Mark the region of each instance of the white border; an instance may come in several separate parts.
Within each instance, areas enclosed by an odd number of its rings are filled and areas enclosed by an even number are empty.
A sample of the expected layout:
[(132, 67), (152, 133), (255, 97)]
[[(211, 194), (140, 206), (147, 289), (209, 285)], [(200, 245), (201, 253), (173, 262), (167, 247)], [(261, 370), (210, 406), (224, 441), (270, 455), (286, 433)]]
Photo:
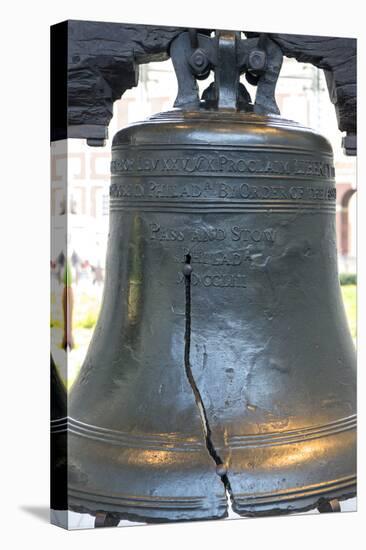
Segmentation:
[[(48, 505), (48, 454), (49, 334), (48, 323), (49, 301), (49, 136), (48, 132), (49, 86), (49, 25), (67, 19), (79, 19), (187, 26), (231, 28), (296, 33), (359, 37), (359, 67), (365, 66), (362, 3), (354, 1), (342, 2), (311, 0), (259, 2), (232, 0), (217, 2), (142, 0), (119, 2), (115, 0), (61, 0), (58, 4), (35, 0), (28, 2), (3, 2), (2, 10), (1, 121), (2, 156), (1, 211), (1, 310), (2, 359), (1, 363), (2, 407), (1, 453), (2, 465), (1, 501), (4, 509), (1, 528), (2, 540), (9, 540), (4, 548), (19, 548), (30, 544), (40, 548), (69, 549), (84, 547), (135, 548), (145, 545), (151, 548), (183, 548), (224, 547), (302, 549), (327, 547), (346, 548), (364, 538), (365, 507), (363, 503), (365, 491), (365, 447), (363, 433), (365, 376), (362, 372), (363, 345), (364, 263), (362, 236), (365, 232), (364, 199), (364, 162), (359, 162), (359, 231), (359, 347), (359, 408), (361, 415), (359, 434), (359, 512), (344, 514), (197, 523), (72, 532), (68, 533), (48, 524), (40, 518)], [(364, 95), (364, 73), (359, 72), (359, 121), (366, 121), (361, 112)], [(363, 150), (364, 131), (359, 137), (359, 151)]]

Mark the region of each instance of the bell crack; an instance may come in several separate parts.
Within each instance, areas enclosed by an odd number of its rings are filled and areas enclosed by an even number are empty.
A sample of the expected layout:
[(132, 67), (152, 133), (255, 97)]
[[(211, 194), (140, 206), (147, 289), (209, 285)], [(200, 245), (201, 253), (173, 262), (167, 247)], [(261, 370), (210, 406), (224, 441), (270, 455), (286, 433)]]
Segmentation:
[(216, 464), (216, 472), (224, 485), (226, 497), (228, 504), (232, 505), (233, 501), (233, 496), (231, 487), (227, 472), (226, 466), (215, 448), (212, 438), (212, 433), (209, 424), (206, 410), (199, 390), (194, 378), (191, 366), (190, 359), (191, 333), (191, 276), (192, 272), (191, 257), (189, 254), (185, 256), (185, 262), (182, 270), (185, 282), (185, 334), (184, 363), (186, 375), (193, 392), (200, 416), (204, 432), (207, 451)]

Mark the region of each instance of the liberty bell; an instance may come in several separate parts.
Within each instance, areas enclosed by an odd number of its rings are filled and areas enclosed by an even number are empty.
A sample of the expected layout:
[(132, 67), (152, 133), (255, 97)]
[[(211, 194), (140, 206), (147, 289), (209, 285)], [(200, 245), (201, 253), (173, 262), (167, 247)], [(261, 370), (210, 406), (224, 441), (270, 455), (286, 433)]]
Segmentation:
[[(243, 41), (237, 32), (218, 31), (215, 35), (183, 32), (172, 43), (170, 53), (179, 83), (175, 108), (120, 130), (113, 139), (110, 196), (110, 227), (104, 296), (101, 313), (83, 366), (71, 392), (68, 423), (68, 508), (109, 518), (110, 525), (124, 519), (146, 522), (196, 520), (227, 517), (230, 506), (240, 516), (288, 513), (309, 510), (356, 495), (356, 388), (355, 353), (345, 314), (338, 280), (335, 223), (336, 193), (332, 150), (328, 140), (309, 129), (280, 117), (273, 93), (282, 59), (279, 49), (269, 38), (251, 37)], [(239, 78), (243, 73), (258, 88), (254, 103)], [(196, 80), (204, 78), (214, 70), (214, 82), (199, 96)]]

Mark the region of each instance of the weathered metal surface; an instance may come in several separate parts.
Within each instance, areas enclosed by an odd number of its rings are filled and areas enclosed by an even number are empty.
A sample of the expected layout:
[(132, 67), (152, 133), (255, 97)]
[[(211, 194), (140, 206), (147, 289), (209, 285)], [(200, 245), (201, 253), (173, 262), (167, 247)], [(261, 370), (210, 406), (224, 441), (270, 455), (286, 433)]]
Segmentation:
[(357, 134), (357, 40), (353, 38), (314, 36), (283, 34), (271, 34), (271, 39), (278, 44), (285, 56), (295, 58), (299, 61), (310, 63), (319, 68), (324, 70), (330, 98), (335, 107), (339, 130), (346, 133), (350, 140)]
[[(138, 64), (168, 59), (176, 48), (174, 42), (188, 31), (199, 35), (195, 45), (192, 39), (186, 50), (192, 70), (201, 77), (206, 76), (216, 66), (215, 37), (210, 37), (211, 29), (191, 29), (172, 27), (71, 20), (51, 26), (51, 140), (70, 138), (86, 138), (90, 145), (104, 145), (113, 111), (113, 103), (123, 95), (126, 90), (138, 84)], [(246, 32), (248, 40), (238, 40), (238, 60), (248, 71), (246, 76), (251, 83), (259, 85), (255, 109), (260, 114), (277, 113), (278, 109), (274, 97), (275, 85), (281, 69), (282, 56), (295, 57), (298, 61), (311, 63), (324, 70), (331, 100), (335, 106), (339, 130), (347, 133), (343, 142), (345, 154), (356, 155), (357, 111), (356, 64), (357, 39), (332, 37)], [(178, 70), (179, 85), (186, 95), (191, 92), (191, 100), (195, 102), (195, 81), (189, 71)], [(267, 69), (262, 76), (256, 65), (260, 59), (266, 62)], [(259, 56), (248, 51), (259, 41)], [(175, 58), (175, 66), (185, 64), (182, 58)], [(176, 106), (183, 106), (178, 94)], [(199, 60), (199, 64), (195, 64), (195, 55)]]
[(279, 514), (313, 508), (326, 501), (354, 496), (356, 479), (356, 385), (354, 349), (347, 324), (338, 281), (335, 236), (335, 180), (331, 147), (324, 138), (287, 120), (250, 113), (203, 111), (182, 111), (177, 109), (120, 131), (113, 140), (109, 245), (103, 306), (87, 357), (69, 400), (69, 506), (74, 510), (151, 522), (226, 517), (229, 497), (236, 512), (243, 515)]
[(51, 140), (71, 138), (86, 138), (90, 145), (104, 145), (104, 141), (108, 134), (108, 126), (113, 114), (113, 103), (123, 95), (125, 91), (138, 84), (138, 64), (168, 59), (169, 42), (186, 29), (171, 27), (112, 23), (104, 22), (68, 20), (51, 27)]

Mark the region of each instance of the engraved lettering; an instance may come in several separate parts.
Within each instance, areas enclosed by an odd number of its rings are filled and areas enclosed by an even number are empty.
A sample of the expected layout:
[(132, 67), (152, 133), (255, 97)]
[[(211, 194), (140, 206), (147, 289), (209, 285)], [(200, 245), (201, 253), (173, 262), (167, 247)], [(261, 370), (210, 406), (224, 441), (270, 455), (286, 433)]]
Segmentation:
[(245, 242), (249, 241), (258, 242), (262, 241), (267, 242), (275, 242), (275, 230), (271, 229), (257, 230), (251, 230), (247, 228), (236, 226), (231, 227), (231, 239), (234, 241), (238, 241), (240, 240)]
[(275, 230), (271, 229), (265, 229), (264, 231), (263, 229), (264, 240), (266, 240), (273, 243), (275, 240)]
[(184, 235), (182, 231), (175, 230), (170, 228), (163, 228), (158, 224), (150, 224), (150, 228), (151, 232), (150, 239), (152, 240), (167, 241), (184, 241)]
[(246, 164), (248, 164), (248, 168), (251, 173), (252, 171), (252, 173), (257, 171), (257, 165), (256, 161), (252, 160), (251, 160)]
[(186, 187), (183, 187), (180, 195), (182, 197), (187, 197), (187, 198), (191, 197), (191, 195), (188, 189), (188, 186), (184, 186)]
[(221, 198), (226, 198), (228, 196), (227, 185), (225, 183), (221, 183), (220, 185), (219, 196)]
[(336, 188), (329, 188), (327, 191), (327, 199), (330, 200), (335, 200), (336, 198)]
[(194, 230), (191, 241), (201, 242), (205, 242), (217, 240), (218, 241), (223, 241), (226, 237), (226, 232), (222, 229), (211, 229), (199, 228)]
[(150, 224), (150, 227), (152, 234), (150, 238), (152, 239), (150, 240), (154, 240), (156, 239), (156, 235), (154, 235), (160, 231), (160, 226), (157, 224)]
[(247, 167), (246, 163), (244, 159), (239, 159), (236, 166), (238, 171), (241, 172), (247, 171)]
[(156, 183), (154, 181), (150, 181), (149, 184), (149, 196), (152, 197), (154, 196), (154, 192), (156, 187)]
[(264, 199), (268, 199), (270, 197), (271, 189), (269, 187), (265, 186), (262, 189), (262, 198)]
[(119, 158), (111, 162), (111, 169), (113, 174), (124, 172), (150, 172), (154, 171), (191, 173), (196, 172), (204, 172), (251, 173), (298, 175), (325, 177), (332, 177), (334, 174), (334, 167), (330, 164), (324, 161), (313, 159), (306, 160), (302, 159), (291, 159), (249, 158), (243, 158), (244, 153), (240, 153), (239, 159), (237, 154), (233, 153), (225, 154), (215, 154), (211, 153), (206, 155), (188, 155), (184, 157), (166, 157), (152, 158), (148, 157), (126, 158)]
[(191, 275), (191, 283), (193, 286), (197, 286), (199, 284), (200, 280), (196, 273), (194, 271)]
[[(191, 284), (194, 286), (199, 286), (221, 288), (247, 288), (246, 280), (246, 276), (241, 274), (216, 274), (218, 273), (200, 275), (193, 271), (191, 277)], [(184, 277), (183, 278), (179, 272), (177, 279), (177, 284), (182, 284)]]
[(251, 237), (255, 242), (259, 242), (262, 238), (262, 235), (260, 231), (256, 230), (255, 230), (251, 232)]
[(242, 184), (240, 188), (240, 194), (242, 198), (247, 199), (249, 196), (249, 185), (247, 184)]
[(193, 198), (197, 198), (201, 196), (202, 192), (202, 191), (199, 186), (200, 185), (194, 184), (192, 186), (192, 196)]
[(117, 198), (135, 198), (160, 200), (161, 199), (182, 199), (182, 202), (200, 198), (228, 200), (234, 199), (245, 201), (300, 201), (305, 200), (322, 201), (336, 201), (336, 191), (334, 186), (316, 185), (304, 186), (290, 185), (276, 185), (260, 184), (252, 185), (247, 182), (237, 181), (232, 182), (212, 180), (211, 182), (184, 182), (166, 178), (133, 182), (130, 180), (112, 184), (110, 188), (110, 196)]
[(232, 240), (236, 241), (240, 240), (240, 236), (241, 232), (239, 227), (237, 226), (235, 226), (231, 228), (232, 234)]
[[(220, 252), (222, 251), (215, 252), (211, 252), (200, 249), (196, 249), (190, 250), (184, 247), (181, 252), (173, 257), (177, 263), (183, 263), (187, 253), (190, 253), (191, 257), (191, 263), (194, 264), (217, 266), (240, 266), (243, 262), (252, 260), (249, 250), (240, 251), (236, 252), (232, 251)], [(270, 240), (270, 236), (268, 236), (268, 240)]]

